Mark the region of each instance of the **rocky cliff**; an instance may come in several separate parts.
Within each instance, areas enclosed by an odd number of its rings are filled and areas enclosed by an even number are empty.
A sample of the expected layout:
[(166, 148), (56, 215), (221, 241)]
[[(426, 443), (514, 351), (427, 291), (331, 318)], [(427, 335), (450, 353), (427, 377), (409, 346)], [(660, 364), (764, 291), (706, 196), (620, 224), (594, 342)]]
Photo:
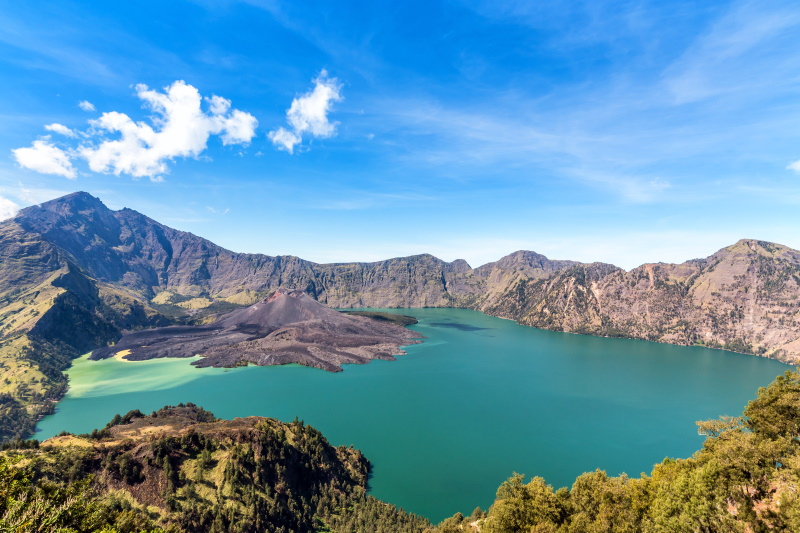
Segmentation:
[(754, 240), (742, 240), (704, 259), (694, 260), (679, 264), (646, 264), (629, 271), (605, 264), (573, 265), (545, 277), (517, 276), (509, 279), (503, 290), (492, 299), (483, 300), (475, 307), (487, 313), (514, 319), (523, 324), (549, 329), (597, 335), (627, 337), (684, 345), (699, 344), (766, 356), (792, 363), (800, 361), (800, 252), (775, 244)]

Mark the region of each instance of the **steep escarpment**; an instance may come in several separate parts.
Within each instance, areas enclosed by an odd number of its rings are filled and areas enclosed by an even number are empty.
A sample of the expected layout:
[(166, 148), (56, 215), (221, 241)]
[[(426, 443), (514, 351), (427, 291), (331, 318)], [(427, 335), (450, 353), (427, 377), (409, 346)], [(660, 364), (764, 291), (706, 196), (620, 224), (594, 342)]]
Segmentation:
[(464, 260), (448, 263), (426, 254), (371, 263), (321, 265), (292, 256), (272, 256), (231, 252), (193, 234), (172, 229), (130, 209), (111, 211), (100, 200), (85, 193), (75, 193), (70, 195), (23, 210), (15, 220), (26, 231), (38, 234), (68, 255), (93, 278), (121, 287), (149, 300), (163, 291), (182, 296), (211, 296), (248, 304), (253, 303), (278, 287), (296, 288), (333, 307), (381, 306), (386, 307), (417, 307), (454, 305), (466, 302), (470, 295), (478, 294), (480, 286), (473, 281), (472, 270)]
[(699, 344), (766, 356), (793, 363), (800, 360), (800, 252), (776, 244), (753, 240), (743, 240), (706, 258), (679, 264), (646, 264), (630, 271), (603, 264), (577, 265), (565, 268), (543, 278), (520, 276), (514, 277), (500, 293), (475, 306), (485, 312), (514, 319), (523, 324), (555, 330), (598, 335), (627, 337), (684, 345)]

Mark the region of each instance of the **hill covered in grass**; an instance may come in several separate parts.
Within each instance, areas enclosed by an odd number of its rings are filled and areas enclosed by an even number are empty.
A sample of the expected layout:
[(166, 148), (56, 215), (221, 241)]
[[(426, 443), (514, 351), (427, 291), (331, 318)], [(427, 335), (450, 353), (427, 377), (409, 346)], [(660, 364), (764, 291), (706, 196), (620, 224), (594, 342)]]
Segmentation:
[[(421, 531), (429, 526), (428, 521), (378, 501), (366, 494), (370, 465), (361, 453), (351, 448), (331, 446), (317, 430), (298, 421), (288, 424), (262, 417), (241, 418), (230, 421), (220, 420), (202, 409), (191, 404), (164, 408), (147, 416), (137, 411), (115, 417), (107, 426), (88, 435), (62, 434), (34, 448), (24, 442), (0, 456), (0, 531), (62, 531), (58, 527), (83, 531), (132, 532), (158, 530), (172, 532), (242, 532), (369, 531), (404, 532)], [(51, 522), (47, 528), (36, 529), (39, 521)]]

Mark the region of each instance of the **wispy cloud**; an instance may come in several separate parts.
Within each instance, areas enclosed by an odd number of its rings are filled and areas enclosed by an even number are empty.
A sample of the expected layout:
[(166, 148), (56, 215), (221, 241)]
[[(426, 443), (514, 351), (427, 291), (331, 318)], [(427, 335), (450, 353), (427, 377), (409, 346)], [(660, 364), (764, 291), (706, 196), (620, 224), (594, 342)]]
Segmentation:
[(24, 185), (22, 182), (18, 182), (16, 188), (4, 188), (4, 193), (10, 194), (19, 200), (27, 204), (37, 204), (57, 198), (68, 194), (74, 191), (66, 190), (60, 190), (41, 187), (32, 187)]
[(230, 212), (230, 208), (220, 209), (216, 208), (212, 206), (206, 206), (206, 208), (210, 213), (215, 214), (222, 215), (222, 216), (226, 215)]
[(696, 39), (675, 62), (665, 70), (665, 83), (677, 104), (689, 103), (713, 97), (745, 92), (749, 93), (762, 92), (772, 95), (779, 91), (779, 87), (792, 86), (800, 80), (800, 56), (782, 53), (786, 46), (790, 46), (800, 24), (800, 11), (795, 4), (778, 2), (746, 1), (735, 3), (730, 11)]
[(96, 110), (95, 106), (90, 102), (86, 100), (85, 100), (78, 102), (78, 105), (82, 110), (87, 112), (91, 112)]
[[(154, 181), (160, 181), (169, 170), (169, 163), (179, 157), (199, 157), (206, 149), (210, 135), (220, 135), (223, 145), (248, 144), (255, 135), (257, 120), (251, 114), (231, 108), (231, 101), (216, 95), (203, 99), (196, 88), (179, 80), (159, 92), (141, 84), (136, 87), (137, 95), (154, 115), (150, 124), (142, 121), (136, 122), (126, 114), (114, 111), (103, 113), (100, 118), (90, 121), (90, 128), (82, 135), (89, 139), (76, 147), (64, 150), (54, 145), (48, 137), (35, 141), (31, 147), (13, 150), (14, 156), (20, 166), (42, 173), (74, 178), (78, 175), (71, 161), (77, 158), (85, 159), (92, 171), (101, 173), (126, 174), (136, 177), (148, 177)], [(76, 132), (60, 124), (50, 124), (44, 128), (69, 137), (77, 137)]]
[[(54, 72), (67, 77), (90, 80), (95, 84), (106, 82), (117, 77), (117, 73), (109, 66), (108, 62), (98, 51), (97, 47), (87, 48), (73, 42), (49, 27), (45, 30), (46, 25), (32, 25), (10, 17), (7, 12), (0, 15), (0, 41), (21, 51), (10, 59), (32, 70), (44, 70)], [(53, 41), (54, 33), (59, 40), (56, 46)]]
[(293, 154), (296, 145), (302, 143), (304, 135), (316, 138), (325, 138), (335, 135), (338, 122), (331, 122), (328, 117), (334, 103), (342, 100), (341, 85), (336, 78), (329, 78), (326, 71), (322, 70), (319, 76), (313, 80), (314, 88), (310, 91), (294, 99), (286, 114), (290, 129), (281, 127), (269, 132), (268, 137), (278, 148)]
[[(795, 104), (800, 78), (800, 55), (788, 51), (797, 49), (796, 36), (800, 21), (800, 7), (789, 2), (735, 2), (726, 11), (719, 7), (682, 34), (680, 42), (662, 41), (658, 53), (631, 52), (631, 58), (600, 71), (590, 80), (513, 90), (503, 85), (478, 102), (461, 99), (462, 87), (452, 89), (450, 99), (416, 91), (393, 97), (387, 91), (366, 104), (366, 117), (355, 116), (353, 128), (377, 134), (372, 144), (392, 154), (401, 163), (436, 169), (440, 176), (482, 179), (491, 176), (550, 187), (552, 181), (583, 184), (631, 203), (696, 201), (707, 193), (709, 172), (725, 180), (759, 169), (780, 168), (797, 157), (787, 156), (785, 131), (800, 120), (800, 111)], [(481, 3), (475, 9), (506, 24), (517, 16), (531, 17), (525, 24), (549, 26), (547, 11), (565, 9), (571, 24), (584, 19), (550, 1), (527, 8), (525, 2)], [(653, 30), (653, 39), (663, 38), (661, 14), (631, 8), (608, 46), (626, 46), (615, 39), (630, 43)], [(580, 3), (591, 30), (604, 28), (587, 3)], [(630, 69), (629, 65), (638, 61), (648, 65)], [(800, 161), (788, 167), (800, 173)], [(568, 38), (567, 32), (556, 31), (557, 38)], [(589, 46), (589, 42), (575, 42), (573, 46)]]
[(77, 136), (75, 132), (69, 128), (61, 124), (53, 123), (54, 124), (45, 125), (44, 128), (49, 131), (68, 137), (75, 137)]

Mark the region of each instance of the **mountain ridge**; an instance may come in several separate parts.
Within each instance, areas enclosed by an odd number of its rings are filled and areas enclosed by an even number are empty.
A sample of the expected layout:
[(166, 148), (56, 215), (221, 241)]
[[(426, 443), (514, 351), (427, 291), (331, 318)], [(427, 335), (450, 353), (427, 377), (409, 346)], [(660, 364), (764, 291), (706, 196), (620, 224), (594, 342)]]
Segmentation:
[(113, 211), (88, 193), (79, 192), (23, 209), (15, 218), (0, 223), (0, 364), (8, 378), (0, 386), (0, 439), (31, 431), (35, 418), (48, 411), (67, 387), (63, 372), (78, 354), (116, 342), (126, 331), (178, 324), (199, 324), (238, 307), (252, 304), (279, 288), (296, 288), (329, 307), (451, 307), (472, 309), (532, 326), (556, 331), (640, 339), (684, 345), (700, 345), (771, 357), (789, 363), (800, 361), (800, 252), (782, 245), (745, 238), (708, 256), (678, 264), (646, 263), (628, 271), (610, 264), (550, 259), (535, 252), (521, 250), (473, 269), (465, 260), (446, 262), (427, 253), (367, 263), (318, 264), (295, 256), (273, 256), (233, 252), (193, 234), (175, 230), (129, 208)]

